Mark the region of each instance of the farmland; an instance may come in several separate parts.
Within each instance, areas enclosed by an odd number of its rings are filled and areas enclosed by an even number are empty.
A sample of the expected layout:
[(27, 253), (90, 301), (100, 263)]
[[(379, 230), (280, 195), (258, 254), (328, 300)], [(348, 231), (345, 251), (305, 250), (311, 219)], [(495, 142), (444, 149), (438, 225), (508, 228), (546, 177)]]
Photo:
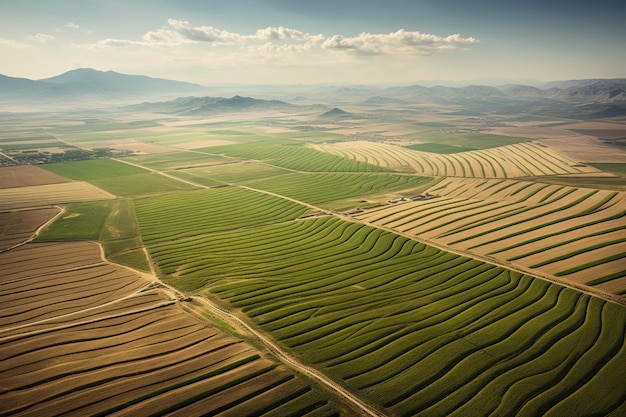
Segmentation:
[(357, 142), (341, 142), (336, 144), (315, 144), (311, 146), (319, 150), (388, 168), (407, 170), (426, 175), (479, 178), (504, 178), (532, 176), (589, 173), (598, 171), (594, 168), (586, 166), (557, 153), (548, 148), (531, 143), (523, 143), (476, 151), (469, 151), (445, 155), (417, 151), (387, 144), (377, 144)]
[[(580, 366), (570, 355), (579, 338), (588, 332), (600, 335), (601, 324), (616, 314), (626, 320), (623, 308), (503, 269), (439, 251), (401, 237), (361, 225), (325, 218), (320, 218), (251, 230), (231, 232), (188, 240), (176, 245), (166, 244), (151, 246), (151, 252), (163, 272), (172, 277), (166, 281), (186, 290), (202, 289), (241, 310), (261, 327), (302, 357), (370, 399), (385, 398), (383, 405), (393, 412), (403, 415), (433, 408), (444, 414), (461, 406), (477, 409), (498, 405), (497, 399), (532, 362), (531, 377), (537, 369), (546, 369), (546, 379)], [(616, 329), (592, 344), (577, 348), (576, 357), (603, 357), (602, 364), (623, 364), (623, 331)], [(584, 378), (572, 378), (554, 386), (554, 394), (548, 394), (540, 407), (558, 408), (579, 407), (585, 399), (562, 394), (592, 389)], [(501, 409), (523, 409), (524, 403), (534, 395), (531, 388), (525, 393), (516, 389), (517, 398), (501, 403)], [(590, 364), (579, 371), (587, 375), (611, 373), (610, 368)], [(612, 399), (602, 395), (607, 410), (622, 404), (620, 395)], [(491, 391), (489, 384), (503, 387), (504, 391)], [(492, 369), (498, 361), (515, 357)], [(424, 390), (431, 392), (434, 397), (424, 397)], [(485, 309), (492, 313), (485, 318)], [(469, 400), (480, 393), (475, 401)]]
[[(447, 179), (425, 191), (439, 198), (416, 201), (373, 210), (357, 215), (359, 219), (405, 233), (484, 255), (493, 256), (503, 261), (516, 263), (583, 284), (606, 286), (617, 292), (626, 291), (626, 265), (622, 254), (626, 251), (624, 236), (626, 208), (625, 194), (618, 192), (593, 190), (509, 180)], [(599, 269), (589, 261), (606, 259)]]
[(350, 409), (335, 400), (240, 338), (227, 335), (220, 328), (197, 321), (176, 302), (172, 291), (153, 289), (153, 284), (132, 271), (103, 262), (98, 243), (69, 241), (65, 242), (29, 243), (0, 254), (3, 273), (0, 283), (0, 300), (4, 308), (0, 321), (0, 347), (2, 387), (0, 412), (4, 415), (106, 415), (117, 413), (140, 415), (178, 412), (188, 415), (210, 412), (229, 412), (235, 415), (268, 415), (303, 414), (315, 410), (316, 415), (353, 415)]
[[(138, 153), (131, 156), (0, 168), (0, 300), (5, 309), (0, 318), (0, 415), (259, 415), (275, 416), (428, 415), (620, 415), (626, 413), (626, 391), (621, 380), (626, 371), (626, 263), (626, 198), (622, 164), (576, 158), (549, 143), (577, 133), (562, 128), (572, 121), (519, 116), (488, 120), (414, 107), (387, 108), (379, 114), (357, 104), (347, 116), (323, 118), (310, 108), (290, 114), (265, 112), (197, 117), (121, 112), (47, 123), (41, 141), (53, 140), (91, 152), (104, 146)], [(23, 134), (25, 151), (36, 129)]]

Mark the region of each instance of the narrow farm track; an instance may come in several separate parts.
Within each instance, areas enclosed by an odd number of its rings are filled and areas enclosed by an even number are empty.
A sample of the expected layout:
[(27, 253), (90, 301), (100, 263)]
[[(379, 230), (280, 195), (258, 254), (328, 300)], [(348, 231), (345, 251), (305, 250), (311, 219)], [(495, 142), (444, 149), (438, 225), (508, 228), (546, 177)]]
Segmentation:
[(302, 364), (275, 343), (261, 331), (259, 331), (244, 320), (222, 308), (212, 303), (206, 297), (191, 297), (195, 300), (203, 304), (213, 313), (229, 322), (234, 321), (238, 325), (243, 327), (257, 338), (274, 355), (284, 363), (322, 384), (349, 402), (361, 412), (365, 415), (382, 417), (384, 414), (332, 380), (322, 373), (315, 369)]

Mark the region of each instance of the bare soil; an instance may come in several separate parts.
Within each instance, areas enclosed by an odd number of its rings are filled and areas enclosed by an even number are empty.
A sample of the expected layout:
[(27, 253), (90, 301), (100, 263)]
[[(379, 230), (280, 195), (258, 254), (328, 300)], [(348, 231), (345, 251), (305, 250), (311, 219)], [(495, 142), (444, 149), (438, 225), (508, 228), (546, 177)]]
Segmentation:
[(65, 183), (71, 182), (65, 178), (45, 170), (33, 165), (20, 165), (16, 166), (0, 167), (0, 189), (32, 186), (52, 184)]
[(36, 230), (62, 211), (58, 208), (44, 208), (32, 210), (0, 212), (0, 250), (4, 250), (20, 243), (24, 242), (30, 238)]

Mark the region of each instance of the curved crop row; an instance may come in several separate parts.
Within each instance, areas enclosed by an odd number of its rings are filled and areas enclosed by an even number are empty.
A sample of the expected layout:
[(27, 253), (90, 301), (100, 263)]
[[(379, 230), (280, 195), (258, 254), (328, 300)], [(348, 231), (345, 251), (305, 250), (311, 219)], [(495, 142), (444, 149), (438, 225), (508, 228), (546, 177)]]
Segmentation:
[[(462, 409), (526, 408), (537, 395), (532, 384), (524, 384), (525, 379), (541, 375), (544, 386), (553, 387), (538, 405), (542, 411), (574, 409), (580, 389), (600, 394), (597, 410), (621, 408), (624, 390), (603, 390), (598, 374), (611, 378), (624, 370), (624, 364), (612, 369), (626, 353), (623, 335), (602, 330), (609, 314), (615, 315), (610, 327), (626, 326), (626, 309), (579, 293), (494, 266), (436, 250), (419, 243), (369, 227), (332, 218), (318, 218), (247, 230), (223, 232), (202, 240), (194, 239), (188, 246), (168, 247), (166, 241), (152, 249), (157, 262), (167, 259), (170, 268), (180, 273), (168, 281), (183, 288), (204, 288), (242, 310), (273, 337), (348, 386), (399, 415), (412, 415), (433, 410), (434, 414), (453, 414)], [(196, 270), (187, 270), (187, 248), (197, 253)], [(593, 334), (601, 335), (601, 341), (593, 343)], [(303, 240), (285, 238), (302, 234)], [(515, 396), (506, 394), (513, 384)]]
[[(350, 411), (341, 406), (307, 381), (269, 359), (262, 357), (255, 348), (239, 339), (228, 336), (216, 328), (199, 322), (186, 313), (167, 295), (159, 290), (136, 292), (148, 283), (131, 271), (108, 264), (89, 265), (79, 256), (75, 265), (62, 262), (47, 264), (47, 254), (70, 260), (81, 246), (100, 257), (98, 246), (88, 242), (29, 244), (0, 254), (2, 265), (14, 252), (21, 260), (21, 270), (14, 268), (0, 281), (0, 302), (4, 309), (0, 321), (0, 377), (2, 381), (0, 396), (0, 415), (108, 415), (119, 413), (130, 415), (162, 415), (176, 412), (186, 415), (230, 413), (234, 415), (303, 415), (312, 410), (320, 411), (318, 415), (351, 415)], [(40, 267), (35, 269), (29, 266), (38, 263)]]
[(297, 218), (306, 212), (306, 208), (298, 204), (276, 197), (235, 187), (224, 187), (180, 194), (175, 194), (135, 200), (135, 205), (138, 221), (144, 242), (151, 243), (158, 241), (175, 239), (224, 230), (253, 225), (284, 221)]
[(348, 198), (362, 197), (422, 187), (430, 182), (431, 178), (404, 175), (384, 174), (359, 174), (337, 173), (301, 174), (293, 174), (249, 182), (245, 183), (253, 187), (270, 191), (312, 204), (320, 204)]
[[(596, 168), (584, 166), (547, 148), (531, 143), (521, 143), (494, 148), (445, 155), (416, 151), (393, 145), (369, 142), (341, 142), (330, 144), (320, 144), (308, 145), (315, 149), (337, 155), (371, 163), (378, 163), (383, 167), (404, 170), (408, 168), (420, 174), (439, 176), (491, 178), (505, 178), (531, 176), (553, 175), (573, 173), (597, 172)], [(384, 154), (384, 158), (379, 157)]]
[(426, 191), (436, 198), (377, 208), (357, 215), (361, 220), (486, 255), (493, 256), (507, 262), (511, 261), (549, 273), (562, 275), (575, 282), (608, 282), (608, 277), (621, 278), (617, 272), (626, 270), (616, 262), (603, 270), (591, 268), (600, 264), (594, 258), (613, 263), (612, 255), (616, 256), (624, 250), (622, 233), (626, 199), (624, 193), (584, 189), (511, 180), (447, 179)]
[(385, 171), (384, 167), (353, 159), (347, 159), (339, 155), (333, 155), (308, 147), (292, 143), (277, 144), (265, 142), (251, 143), (213, 147), (202, 150), (212, 154), (223, 154), (236, 157), (258, 160), (274, 165), (298, 171), (315, 172), (376, 172)]

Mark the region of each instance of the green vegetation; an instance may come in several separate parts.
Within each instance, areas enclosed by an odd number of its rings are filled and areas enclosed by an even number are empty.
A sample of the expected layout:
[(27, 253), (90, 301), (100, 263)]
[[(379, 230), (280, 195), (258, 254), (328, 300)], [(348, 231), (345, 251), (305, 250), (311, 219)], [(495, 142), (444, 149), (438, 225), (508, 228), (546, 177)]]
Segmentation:
[[(194, 142), (208, 145), (200, 149), (129, 157), (119, 161), (102, 159), (43, 166), (73, 180), (86, 181), (124, 198), (100, 202), (68, 205), (64, 214), (38, 236), (37, 241), (88, 239), (102, 242), (107, 259), (148, 272), (144, 242), (162, 280), (184, 291), (205, 295), (246, 316), (303, 363), (316, 367), (361, 397), (395, 415), (547, 415), (616, 415), (624, 410), (626, 396), (621, 379), (626, 372), (625, 307), (513, 271), (446, 252), (386, 231), (392, 222), (406, 233), (427, 233), (448, 243), (487, 249), (490, 255), (526, 247), (508, 260), (517, 260), (588, 238), (590, 244), (535, 262), (536, 268), (592, 250), (623, 247), (625, 239), (617, 235), (625, 226), (612, 222), (623, 218), (621, 194), (502, 180), (445, 180), (432, 192), (443, 197), (375, 211), (353, 216), (382, 224), (380, 229), (345, 221), (289, 199), (331, 210), (340, 210), (423, 193), (435, 180), (405, 174), (313, 149), (305, 145), (348, 138), (332, 132), (299, 131), (265, 134), (288, 120), (268, 121), (260, 128), (251, 123), (203, 122), (190, 127), (151, 129), (160, 123), (129, 123), (95, 119), (57, 129), (69, 143), (93, 145), (130, 138), (146, 143), (173, 146)], [(194, 374), (158, 385), (148, 394), (112, 407), (101, 415), (132, 410), (133, 406), (166, 394), (176, 398), (154, 414), (186, 413), (186, 407), (238, 389), (239, 385), (270, 377), (242, 396), (227, 400), (213, 412), (235, 415), (335, 415), (346, 410), (302, 378), (284, 373), (282, 367), (258, 357), (240, 355), (201, 375)], [(502, 156), (484, 157), (455, 153), (521, 143), (528, 139), (469, 132), (444, 122), (425, 122), (402, 131), (429, 128), (400, 138), (422, 142), (407, 148), (442, 154), (416, 163), (442, 175), (485, 176), (507, 175)], [(533, 158), (546, 151), (524, 143), (513, 148), (525, 171), (548, 175), (537, 181), (603, 187), (611, 181), (626, 188), (622, 178), (558, 178), (557, 157)], [(624, 258), (623, 248), (582, 265), (569, 265), (555, 275), (567, 275)], [(613, 272), (586, 283), (593, 286), (626, 276), (611, 264)], [(362, 135), (370, 139), (384, 135), (385, 128), (371, 123)], [(382, 164), (390, 156), (374, 150), (367, 160)], [(626, 164), (596, 167), (624, 175)], [(188, 397), (176, 395), (177, 391), (207, 383)], [(575, 236), (571, 232), (591, 225), (598, 227)], [(202, 190), (177, 178), (211, 188)], [(594, 238), (611, 234), (606, 242)], [(469, 197), (460, 196), (467, 185)], [(558, 226), (541, 233), (541, 227)]]
[[(483, 133), (475, 133), (461, 132), (453, 128), (447, 130), (427, 131), (414, 133), (403, 136), (407, 139), (419, 141), (435, 149), (435, 145), (444, 145), (441, 149), (446, 149), (449, 147), (466, 148), (471, 150), (482, 149), (488, 149), (502, 146), (511, 145), (516, 143), (527, 142), (531, 140), (527, 138), (520, 138)], [(452, 153), (450, 152), (436, 152), (439, 153)]]
[(347, 173), (341, 174), (326, 173), (314, 174), (299, 174), (295, 173), (265, 179), (245, 182), (245, 184), (255, 188), (266, 190), (312, 204), (320, 205), (329, 208), (339, 208), (354, 207), (363, 198), (384, 194), (403, 191), (412, 192), (423, 189), (432, 182), (432, 178), (405, 175), (387, 174), (351, 174)]
[(298, 204), (273, 196), (236, 187), (224, 187), (183, 193), (171, 194), (135, 200), (135, 207), (144, 242), (151, 243), (164, 240), (169, 241), (197, 235), (261, 224), (266, 224), (294, 219), (305, 213), (309, 209)]
[(121, 177), (114, 177), (89, 181), (93, 184), (104, 190), (116, 195), (124, 197), (140, 196), (178, 191), (190, 190), (198, 187), (179, 181), (163, 175), (155, 173), (149, 173), (145, 174), (138, 174)]
[(96, 159), (98, 160), (75, 161), (71, 162), (43, 165), (42, 168), (57, 174), (73, 180), (88, 181), (133, 175), (138, 174), (144, 174), (148, 172), (147, 170), (110, 159)]
[(35, 240), (41, 241), (60, 240), (98, 240), (111, 208), (111, 201), (103, 201), (99, 202), (77, 203), (68, 205), (64, 214), (40, 233)]
[(524, 179), (531, 181), (550, 184), (586, 188), (611, 190), (626, 191), (626, 179), (619, 177), (588, 177), (580, 176), (582, 177), (570, 176), (572, 177), (564, 176), (545, 176), (541, 177), (529, 177)]
[(622, 174), (626, 174), (626, 163), (596, 163), (591, 165), (600, 170), (613, 173)]
[(194, 189), (194, 186), (157, 173), (150, 172), (146, 169), (109, 159), (100, 159), (96, 160), (79, 161), (55, 164), (43, 165), (45, 169), (65, 177), (75, 180), (87, 181), (106, 191), (119, 196), (126, 197), (146, 195)]
[(254, 162), (243, 162), (239, 163), (234, 163), (215, 165), (199, 168), (195, 168), (176, 171), (172, 171), (171, 175), (193, 181), (208, 186), (212, 186), (225, 183), (238, 183), (246, 181), (288, 174), (292, 171), (281, 168)]
[[(602, 409), (610, 410), (620, 406), (623, 400), (620, 392), (602, 389), (602, 383), (592, 376), (607, 373), (609, 365), (626, 372), (623, 327), (626, 323), (626, 309), (568, 289), (487, 264), (446, 253), (390, 233), (332, 218), (319, 218), (250, 229), (236, 230), (152, 245), (150, 250), (169, 283), (187, 291), (207, 290), (243, 310), (252, 320), (307, 362), (315, 365), (372, 401), (381, 403), (399, 416), (431, 412), (436, 415), (469, 415), (468, 410), (490, 410), (496, 414), (510, 409), (559, 415), (553, 408), (576, 409), (581, 399), (577, 394), (581, 389), (602, 393)], [(535, 386), (545, 389), (541, 403), (532, 400), (538, 395)], [(532, 384), (520, 384), (525, 378), (538, 380)]]
[(277, 166), (299, 171), (314, 172), (380, 172), (386, 170), (381, 167), (319, 151), (305, 146), (295, 141), (289, 141), (284, 139), (272, 138), (262, 140), (258, 139), (244, 144), (217, 146), (201, 149), (207, 153), (228, 155), (234, 157), (258, 160)]
[(201, 166), (231, 162), (233, 158), (228, 158), (202, 153), (182, 151), (183, 152), (161, 153), (124, 158), (125, 161), (158, 170), (164, 171), (180, 169)]
[(39, 241), (76, 240), (93, 240), (100, 241), (104, 248), (105, 256), (111, 261), (143, 271), (150, 270), (145, 254), (142, 248), (143, 244), (139, 232), (132, 202), (131, 200), (109, 200), (100, 202), (84, 203), (79, 203), (68, 205), (64, 214), (40, 233), (35, 240)]

